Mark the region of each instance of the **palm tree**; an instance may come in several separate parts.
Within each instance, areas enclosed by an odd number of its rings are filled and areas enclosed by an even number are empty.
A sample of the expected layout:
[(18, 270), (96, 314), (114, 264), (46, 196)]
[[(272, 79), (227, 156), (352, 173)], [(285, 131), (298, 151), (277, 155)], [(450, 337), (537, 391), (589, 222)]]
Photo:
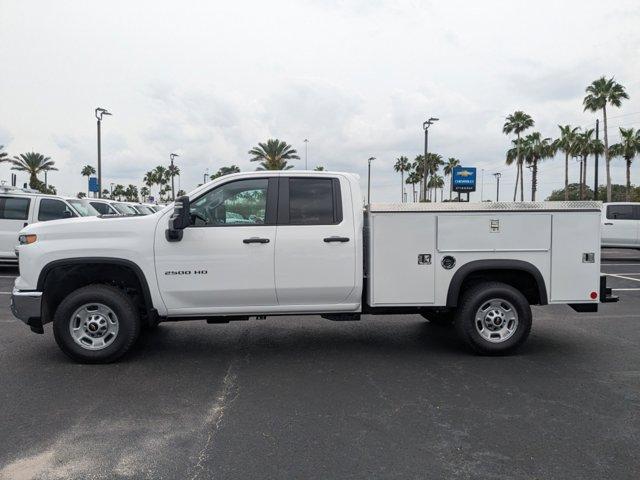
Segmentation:
[(572, 127), (568, 125), (563, 126), (558, 124), (560, 131), (560, 137), (554, 141), (554, 149), (561, 151), (565, 154), (565, 186), (564, 190), (565, 200), (569, 199), (568, 195), (569, 195), (568, 187), (569, 183), (569, 156), (574, 154), (575, 152), (577, 140), (577, 134), (581, 127)]
[(16, 156), (12, 159), (8, 160), (13, 166), (10, 169), (18, 171), (26, 171), (30, 176), (29, 184), (30, 188), (37, 189), (44, 185), (38, 180), (37, 175), (42, 172), (58, 170), (58, 169), (54, 167), (55, 162), (48, 157), (36, 152), (30, 152)]
[(294, 167), (288, 164), (287, 160), (299, 159), (297, 152), (292, 146), (283, 141), (276, 139), (270, 139), (265, 143), (259, 143), (258, 146), (253, 148), (248, 152), (252, 157), (250, 161), (257, 161), (261, 162), (257, 170), (287, 170)]
[(621, 138), (621, 142), (615, 144), (610, 147), (610, 152), (611, 156), (624, 158), (626, 163), (626, 190), (625, 199), (627, 202), (631, 201), (631, 185), (630, 174), (631, 164), (636, 154), (640, 153), (640, 130), (636, 131), (632, 128), (625, 129), (627, 128), (619, 128)]
[(133, 202), (137, 202), (138, 200), (138, 190), (136, 186), (132, 184), (129, 184), (126, 189), (124, 193), (125, 199), (128, 201)]
[(146, 201), (147, 197), (150, 195), (150, 191), (148, 187), (146, 186), (144, 186), (140, 188), (140, 194), (142, 198), (143, 201)]
[(514, 113), (507, 116), (503, 128), (503, 133), (507, 134), (515, 133), (517, 138), (516, 147), (516, 164), (517, 170), (516, 183), (514, 191), (514, 200), (515, 202), (518, 188), (518, 180), (520, 183), (521, 202), (524, 198), (522, 160), (520, 153), (520, 139), (521, 133), (535, 125), (534, 120), (529, 115), (522, 111), (515, 111)]
[(454, 168), (460, 165), (460, 161), (456, 158), (450, 157), (447, 161), (444, 166), (444, 174), (450, 178), (450, 183), (449, 200), (453, 199), (452, 198), (453, 184), (453, 177), (452, 173)]
[(409, 160), (406, 156), (401, 156), (397, 158), (394, 167), (395, 172), (401, 172), (401, 202), (404, 202), (404, 173), (410, 170), (411, 166)]
[[(436, 175), (439, 170), (440, 166), (445, 165), (441, 155), (434, 153), (427, 153), (427, 176), (432, 175), (430, 176)], [(434, 186), (430, 188), (435, 188)], [(430, 191), (428, 189), (428, 194)]]
[(155, 185), (156, 183), (160, 188), (159, 196), (162, 198), (164, 187), (170, 180), (170, 175), (168, 169), (163, 166), (159, 165), (152, 170), (152, 176)]
[(411, 185), (412, 187), (413, 196), (412, 198), (412, 202), (416, 202), (416, 189), (415, 185), (419, 183), (421, 183), (421, 176), (415, 171), (410, 171), (410, 172), (407, 177), (406, 182), (406, 183)]
[[(90, 165), (87, 165), (82, 168), (81, 173), (82, 176), (86, 176), (87, 178), (88, 183), (89, 181), (89, 177), (94, 174), (96, 173), (96, 171), (94, 167)], [(87, 193), (89, 192), (89, 188), (87, 186)]]
[(555, 149), (553, 142), (550, 138), (543, 138), (539, 132), (534, 132), (524, 137), (522, 145), (522, 153), (527, 162), (531, 167), (532, 172), (531, 201), (535, 201), (536, 199), (538, 169), (538, 162), (546, 158), (552, 158), (555, 154)]
[(604, 151), (604, 144), (598, 139), (593, 139), (594, 129), (589, 129), (578, 134), (575, 149), (575, 153), (580, 159), (581, 172), (580, 177), (580, 199), (584, 199), (584, 187), (586, 183), (587, 164), (589, 155), (596, 154), (602, 154)]
[(172, 183), (172, 191), (173, 189), (173, 180), (175, 176), (179, 176), (180, 174), (180, 169), (177, 165), (173, 164), (170, 164), (167, 168), (167, 172), (168, 178)]
[(584, 110), (595, 112), (602, 109), (603, 115), (604, 139), (604, 150), (606, 162), (607, 192), (607, 202), (611, 202), (611, 190), (610, 159), (607, 128), (607, 113), (606, 108), (608, 104), (615, 107), (620, 107), (623, 99), (628, 99), (629, 97), (625, 90), (625, 87), (618, 83), (612, 78), (608, 79), (603, 76), (590, 84), (585, 90), (587, 94), (583, 99)]
[(320, 165), (319, 165), (314, 168), (314, 171), (325, 171), (325, 167)]
[(118, 200), (121, 200), (122, 197), (125, 196), (126, 192), (125, 188), (122, 184), (117, 184), (113, 189), (112, 193), (113, 197), (117, 197)]
[[(429, 183), (429, 188), (433, 190), (434, 194), (433, 199), (434, 202), (437, 202), (437, 189), (441, 189), (444, 188), (444, 178), (436, 173), (435, 173), (430, 176)], [(441, 194), (441, 202), (442, 200), (442, 192)]]
[(240, 168), (235, 165), (232, 165), (228, 167), (221, 167), (218, 171), (218, 172), (210, 176), (210, 179), (213, 180), (222, 176), (235, 173), (239, 173), (241, 171)]
[(78, 192), (77, 195), (76, 195), (78, 199), (81, 199), (86, 198), (87, 194), (84, 192)]
[(4, 145), (0, 145), (0, 163), (10, 160), (6, 157), (8, 157), (8, 154), (7, 153), (2, 151), (4, 149)]

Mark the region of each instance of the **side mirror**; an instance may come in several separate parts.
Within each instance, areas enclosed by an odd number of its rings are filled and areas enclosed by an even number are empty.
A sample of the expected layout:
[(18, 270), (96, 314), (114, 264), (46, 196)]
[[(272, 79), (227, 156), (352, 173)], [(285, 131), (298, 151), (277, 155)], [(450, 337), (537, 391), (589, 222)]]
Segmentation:
[(169, 220), (168, 228), (165, 233), (168, 241), (173, 242), (180, 241), (183, 236), (183, 230), (191, 224), (190, 207), (189, 196), (182, 196), (175, 199), (174, 210)]
[(73, 215), (71, 211), (67, 210), (66, 209), (63, 213), (63, 218), (71, 218)]

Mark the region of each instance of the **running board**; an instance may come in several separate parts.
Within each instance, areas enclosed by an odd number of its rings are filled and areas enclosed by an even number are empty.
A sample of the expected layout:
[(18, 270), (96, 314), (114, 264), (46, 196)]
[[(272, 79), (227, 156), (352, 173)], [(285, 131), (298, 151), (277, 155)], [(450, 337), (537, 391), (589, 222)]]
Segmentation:
[(327, 314), (321, 315), (321, 319), (322, 318), (333, 321), (358, 321), (362, 318), (360, 313), (338, 313), (336, 314)]

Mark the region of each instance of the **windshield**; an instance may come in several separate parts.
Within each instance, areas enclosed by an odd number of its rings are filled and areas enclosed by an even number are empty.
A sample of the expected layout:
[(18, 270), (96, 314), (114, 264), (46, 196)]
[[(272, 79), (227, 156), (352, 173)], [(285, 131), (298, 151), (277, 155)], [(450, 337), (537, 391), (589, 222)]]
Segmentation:
[(96, 216), (100, 214), (96, 209), (91, 206), (87, 200), (77, 199), (68, 199), (67, 201), (80, 216)]
[(123, 203), (112, 203), (111, 205), (120, 213), (124, 215), (139, 215), (136, 211), (135, 209), (128, 205)]
[(144, 205), (135, 205), (135, 209), (139, 211), (139, 213), (143, 215), (147, 215), (155, 213), (152, 209)]

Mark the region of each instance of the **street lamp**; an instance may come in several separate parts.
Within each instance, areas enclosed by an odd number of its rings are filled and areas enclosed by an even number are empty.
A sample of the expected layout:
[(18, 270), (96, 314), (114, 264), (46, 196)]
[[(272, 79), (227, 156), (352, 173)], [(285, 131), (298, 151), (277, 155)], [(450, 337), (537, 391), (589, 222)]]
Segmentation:
[(101, 123), (103, 115), (113, 115), (105, 109), (99, 107), (95, 109), (95, 116), (97, 120), (97, 140), (98, 162), (97, 176), (98, 190), (98, 198), (102, 198), (101, 171)]
[(371, 162), (376, 159), (374, 158), (376, 157), (370, 157), (368, 160), (368, 178), (367, 185), (368, 183), (367, 192), (367, 203), (370, 207), (370, 203), (371, 183)]
[(427, 168), (428, 139), (428, 130), (430, 126), (440, 119), (434, 117), (430, 117), (427, 121), (423, 122), (423, 127), (425, 134), (424, 156), (423, 161), (423, 183), (424, 185), (422, 195), (424, 197), (420, 200), (426, 202), (427, 182), (428, 169)]
[(500, 183), (501, 173), (497, 172), (492, 175), (496, 178), (497, 185), (496, 196), (496, 202), (500, 201), (499, 200), (499, 189)]
[(110, 184), (110, 197), (113, 198), (113, 188), (114, 184), (112, 181)]
[(172, 196), (172, 200), (175, 201), (175, 197), (174, 178), (174, 158), (179, 156), (178, 154), (172, 153), (170, 155), (170, 166), (171, 180)]
[(308, 146), (309, 140), (305, 138), (304, 140), (305, 146), (305, 170), (308, 170)]
[(207, 179), (209, 175), (209, 169), (208, 167), (205, 171), (203, 178), (203, 184), (207, 183)]

